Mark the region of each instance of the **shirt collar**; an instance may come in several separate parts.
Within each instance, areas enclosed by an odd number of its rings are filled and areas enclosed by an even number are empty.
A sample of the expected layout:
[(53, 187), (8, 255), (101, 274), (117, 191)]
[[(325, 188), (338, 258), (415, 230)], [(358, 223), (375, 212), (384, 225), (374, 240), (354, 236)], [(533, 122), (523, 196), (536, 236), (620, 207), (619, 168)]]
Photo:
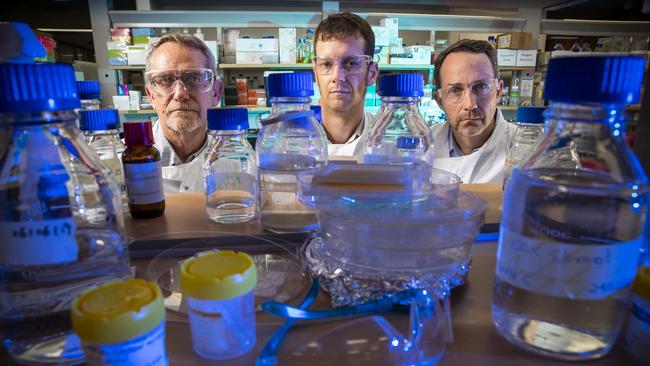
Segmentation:
[[(451, 126), (448, 122), (447, 130), (448, 128), (448, 141), (449, 157), (457, 157), (464, 156), (464, 153), (457, 143), (454, 137), (452, 131)], [(495, 112), (494, 123), (495, 123), (494, 128), (495, 128), (501, 116), (500, 110), (498, 108)], [(471, 151), (473, 153), (477, 151), (481, 148), (479, 147)]]
[[(363, 132), (365, 124), (366, 124), (366, 114), (364, 113), (361, 121), (357, 127), (355, 131), (350, 137), (344, 144), (350, 144), (354, 142), (358, 139), (359, 139)], [(333, 142), (329, 141), (329, 138), (328, 141), (330, 144), (334, 144)]]
[(205, 152), (211, 138), (208, 134), (201, 148), (189, 156), (185, 162), (182, 162), (165, 136), (160, 125), (159, 119), (154, 124), (153, 130), (154, 134), (154, 145), (160, 153), (161, 159), (161, 166), (165, 167), (170, 166), (177, 166), (183, 164), (190, 163), (204, 152)]

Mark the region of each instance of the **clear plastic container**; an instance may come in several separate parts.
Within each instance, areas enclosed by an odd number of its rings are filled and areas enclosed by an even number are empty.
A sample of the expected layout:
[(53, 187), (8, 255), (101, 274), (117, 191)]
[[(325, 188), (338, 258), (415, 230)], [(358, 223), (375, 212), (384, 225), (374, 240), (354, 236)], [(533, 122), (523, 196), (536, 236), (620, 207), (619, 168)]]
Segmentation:
[(210, 359), (227, 359), (239, 356), (251, 350), (256, 342), (256, 334), (255, 311), (253, 291), (257, 281), (257, 273), (253, 258), (242, 252), (212, 250), (199, 253), (183, 262), (181, 269), (180, 285), (183, 293), (187, 298), (189, 318), (193, 348), (196, 353), (202, 357)]
[(157, 284), (138, 279), (110, 282), (86, 292), (74, 301), (71, 314), (73, 327), (81, 340), (86, 357), (86, 366), (112, 366), (137, 365), (164, 366), (168, 365), (165, 343), (165, 310), (161, 291)]
[(528, 106), (522, 106), (517, 109), (516, 122), (516, 130), (506, 157), (504, 171), (504, 189), (514, 166), (526, 159), (532, 151), (536, 143), (541, 140), (544, 134), (544, 118), (543, 113), (546, 107)]
[[(552, 101), (546, 116), (554, 127), (536, 147), (530, 157), (514, 170), (505, 192), (492, 301), (492, 318), (498, 332), (510, 342), (526, 350), (563, 360), (583, 360), (601, 357), (609, 353), (622, 328), (630, 286), (635, 276), (647, 206), (645, 196), (648, 189), (648, 181), (639, 163), (624, 138), (624, 104), (637, 102), (645, 64), (643, 58), (623, 56), (552, 58), (548, 69), (545, 98)], [(566, 166), (564, 161), (555, 159), (556, 152), (570, 145), (576, 152), (576, 167)]]
[(326, 169), (299, 175), (299, 196), (302, 202), (318, 210), (320, 232), (310, 237), (304, 247), (304, 260), (310, 272), (321, 279), (322, 286), (330, 294), (333, 306), (356, 304), (415, 287), (430, 290), (440, 297), (446, 296), (451, 288), (462, 283), (469, 268), (472, 244), (484, 220), (485, 206), (481, 199), (470, 193), (459, 191), (459, 176), (434, 168), (429, 181), (423, 181), (421, 173), (409, 166), (403, 166), (330, 162)]
[(650, 271), (650, 267), (646, 266), (641, 266), (633, 285), (633, 300), (631, 312), (628, 319), (623, 338), (623, 348), (626, 354), (636, 362), (640, 366), (650, 366)]
[(311, 73), (284, 73), (268, 75), (268, 93), (272, 106), (270, 117), (263, 121), (256, 144), (258, 166), (260, 197), (260, 209), (262, 225), (267, 230), (278, 233), (310, 231), (318, 226), (314, 211), (300, 203), (296, 197), (297, 185), (297, 174), (305, 170), (318, 169), (327, 164), (328, 154), (325, 133), (322, 127), (315, 118), (309, 106), (310, 97), (313, 93), (313, 77)]
[(98, 80), (88, 80), (86, 81), (77, 81), (77, 86), (82, 110), (96, 110), (101, 109), (101, 88), (100, 84)]
[(119, 115), (118, 111), (113, 109), (105, 110), (80, 110), (79, 128), (86, 138), (91, 149), (95, 151), (100, 159), (109, 168), (108, 175), (114, 179), (120, 190), (122, 208), (123, 212), (128, 212), (128, 200), (121, 158), (126, 147), (122, 142), (119, 136)]
[(214, 137), (214, 142), (204, 164), (204, 171), (206, 202), (206, 212), (212, 221), (220, 223), (238, 223), (250, 221), (256, 217), (258, 191), (257, 190), (257, 163), (255, 154), (252, 147), (247, 140), (248, 118), (248, 111), (244, 108), (220, 109), (208, 110), (208, 128)]
[(73, 334), (70, 322), (71, 301), (87, 288), (107, 281), (131, 276), (127, 243), (123, 235), (123, 219), (118, 186), (103, 173), (108, 170), (79, 134), (75, 109), (80, 105), (72, 67), (62, 64), (5, 64), (0, 65), (0, 125), (3, 132), (0, 153), (3, 158), (0, 170), (0, 233), (5, 240), (0, 247), (0, 312), (5, 348), (13, 359), (20, 363), (80, 364), (84, 361), (78, 338)]
[(367, 136), (359, 141), (355, 154), (357, 162), (369, 163), (410, 164), (424, 164), (431, 167), (433, 163), (433, 141), (431, 133), (420, 112), (418, 106), (420, 99), (423, 95), (424, 81), (422, 74), (389, 74), (381, 76), (378, 83), (377, 92), (382, 98), (381, 106), (375, 117)]

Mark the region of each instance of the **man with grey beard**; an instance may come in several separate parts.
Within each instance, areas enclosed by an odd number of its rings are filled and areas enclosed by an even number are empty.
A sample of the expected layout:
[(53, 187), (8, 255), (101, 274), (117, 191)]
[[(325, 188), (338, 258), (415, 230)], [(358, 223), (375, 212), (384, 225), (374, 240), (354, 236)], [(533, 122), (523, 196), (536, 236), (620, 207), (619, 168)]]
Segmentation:
[(161, 38), (148, 49), (146, 57), (145, 89), (159, 118), (153, 127), (155, 146), (161, 154), (161, 161), (165, 193), (203, 191), (203, 162), (208, 151), (207, 147), (211, 145), (211, 138), (207, 133), (207, 109), (219, 103), (223, 84), (216, 77), (216, 67), (214, 57), (209, 49), (201, 40), (193, 36), (184, 34), (170, 34)]

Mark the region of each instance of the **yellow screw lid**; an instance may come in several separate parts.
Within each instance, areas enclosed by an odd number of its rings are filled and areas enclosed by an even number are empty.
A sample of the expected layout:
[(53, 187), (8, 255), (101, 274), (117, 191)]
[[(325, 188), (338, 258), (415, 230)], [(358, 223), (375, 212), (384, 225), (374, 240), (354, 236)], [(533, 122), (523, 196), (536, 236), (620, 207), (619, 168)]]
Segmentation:
[(245, 253), (226, 250), (211, 250), (199, 253), (183, 262), (181, 268), (180, 288), (183, 294), (201, 300), (219, 300), (237, 297), (252, 291), (256, 287), (257, 277), (257, 271), (253, 259)]
[(650, 301), (650, 266), (640, 266), (637, 275), (633, 284), (633, 291), (641, 297), (646, 300)]
[(109, 344), (122, 342), (144, 334), (158, 326), (165, 319), (165, 310), (161, 291), (157, 284), (139, 279), (132, 279), (125, 281), (112, 281), (87, 291), (80, 295), (73, 303), (71, 314), (73, 328), (81, 340), (92, 343), (103, 344)]

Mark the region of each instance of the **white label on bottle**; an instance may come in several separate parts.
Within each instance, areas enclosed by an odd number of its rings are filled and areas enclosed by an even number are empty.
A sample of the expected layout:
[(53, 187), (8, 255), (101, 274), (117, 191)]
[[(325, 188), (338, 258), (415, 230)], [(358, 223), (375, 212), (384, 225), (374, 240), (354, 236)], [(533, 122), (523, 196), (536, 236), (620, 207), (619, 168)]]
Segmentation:
[(574, 299), (595, 300), (602, 299), (619, 290), (628, 286), (634, 279), (639, 258), (641, 240), (611, 244), (580, 245), (533, 239), (510, 231), (502, 226), (497, 257), (496, 275), (502, 280), (522, 289), (545, 295)]
[(0, 222), (0, 238), (4, 239), (0, 249), (0, 263), (7, 265), (49, 265), (66, 263), (76, 261), (78, 256), (78, 245), (76, 239), (76, 222), (72, 217), (58, 219), (23, 222)]
[(123, 366), (139, 365), (146, 366), (168, 366), (168, 361), (165, 348), (165, 334), (164, 321), (161, 324), (144, 335), (128, 341), (114, 344), (98, 344), (84, 343), (83, 346), (86, 357), (86, 365)]
[(124, 169), (129, 200), (129, 204), (150, 204), (160, 202), (164, 200), (164, 194), (162, 180), (161, 162), (142, 163), (128, 163), (124, 164)]

